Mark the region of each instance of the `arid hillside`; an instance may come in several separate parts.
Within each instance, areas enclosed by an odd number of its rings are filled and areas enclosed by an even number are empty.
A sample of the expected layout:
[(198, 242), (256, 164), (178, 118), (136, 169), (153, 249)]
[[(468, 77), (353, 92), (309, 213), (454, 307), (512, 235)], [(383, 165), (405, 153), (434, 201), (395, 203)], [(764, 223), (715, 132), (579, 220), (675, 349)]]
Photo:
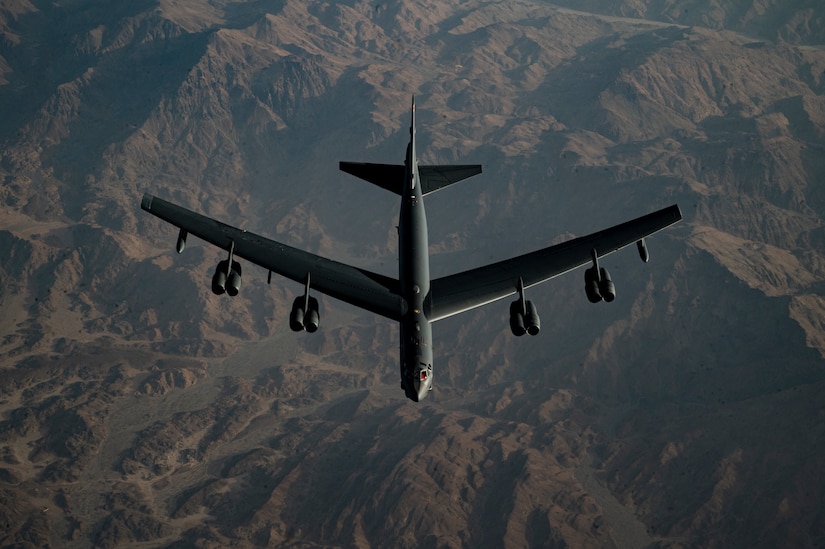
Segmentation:
[(821, 45), (825, 42), (825, 17), (820, 4), (815, 0), (682, 0), (678, 2), (663, 2), (659, 0), (631, 0), (616, 2), (601, 0), (559, 0), (554, 4), (588, 12), (632, 18), (642, 18), (664, 22), (738, 32), (751, 37), (796, 44)]
[[(825, 544), (825, 126), (825, 7), (807, 2), (684, 2), (679, 12), (661, 2), (431, 2), (165, 0), (44, 2), (5, 0), (0, 3), (0, 421), (0, 547), (817, 547)], [(390, 321), (323, 297), (319, 333), (294, 335), (287, 327), (290, 303), (302, 286), (246, 264), (240, 296), (214, 296), (208, 283), (223, 252), (191, 238), (183, 255), (174, 252), (177, 229), (140, 210), (141, 195), (150, 193), (284, 243), (391, 276), (397, 276), (397, 196), (338, 171), (338, 161), (402, 162), (413, 94), (417, 103), (417, 146), (422, 163), (483, 163), (484, 173), (426, 198), (433, 276), (441, 276), (567, 240), (678, 202), (685, 220), (648, 240), (652, 261), (644, 265), (632, 248), (603, 259), (618, 287), (615, 303), (590, 305), (579, 270), (528, 291), (542, 316), (542, 334), (516, 339), (509, 331), (507, 300), (435, 323), (435, 390), (428, 401), (412, 404), (398, 387), (398, 327)]]

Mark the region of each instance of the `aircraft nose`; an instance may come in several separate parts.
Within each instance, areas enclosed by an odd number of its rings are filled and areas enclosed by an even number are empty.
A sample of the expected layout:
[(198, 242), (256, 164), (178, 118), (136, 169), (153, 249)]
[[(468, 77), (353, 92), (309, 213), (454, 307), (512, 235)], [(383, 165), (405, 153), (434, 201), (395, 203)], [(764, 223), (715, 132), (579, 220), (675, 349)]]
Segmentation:
[(402, 379), (402, 387), (404, 388), (406, 396), (417, 403), (425, 398), (432, 388), (432, 366), (427, 364), (421, 363), (420, 367), (418, 367), (412, 375), (405, 373)]
[(417, 373), (414, 383), (414, 387), (417, 397), (417, 401), (423, 400), (427, 395), (431, 389), (432, 383), (432, 374), (430, 366), (426, 368), (422, 367)]
[(427, 395), (429, 391), (429, 382), (421, 382), (416, 384), (417, 396), (417, 401), (422, 401)]

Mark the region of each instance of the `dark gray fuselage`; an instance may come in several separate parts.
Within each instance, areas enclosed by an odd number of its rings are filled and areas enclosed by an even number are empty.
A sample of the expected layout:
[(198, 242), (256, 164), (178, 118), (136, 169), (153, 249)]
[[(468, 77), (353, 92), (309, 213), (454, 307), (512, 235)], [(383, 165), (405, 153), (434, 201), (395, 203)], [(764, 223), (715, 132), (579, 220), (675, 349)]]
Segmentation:
[(425, 313), (425, 302), (430, 291), (430, 280), (427, 223), (415, 151), (415, 124), (411, 124), (411, 137), (405, 160), (405, 185), (402, 193), (398, 232), (399, 238), (399, 276), (401, 291), (407, 307), (400, 324), (401, 384), (407, 397), (417, 402), (424, 398), (432, 388), (433, 374), (432, 327)]

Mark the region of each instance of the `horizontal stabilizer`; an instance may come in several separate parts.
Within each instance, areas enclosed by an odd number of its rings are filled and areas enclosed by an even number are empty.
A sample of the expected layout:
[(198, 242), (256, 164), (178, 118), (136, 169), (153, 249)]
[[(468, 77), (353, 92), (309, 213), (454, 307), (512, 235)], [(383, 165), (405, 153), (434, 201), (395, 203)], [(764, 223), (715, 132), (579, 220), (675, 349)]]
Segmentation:
[(478, 174), (482, 172), (482, 165), (423, 165), (419, 167), (419, 175), (422, 187), (422, 191), (424, 195), (434, 192), (442, 188), (462, 180)]
[[(405, 165), (346, 162), (339, 162), (340, 170), (367, 181), (401, 196), (405, 177)], [(478, 174), (482, 171), (481, 165), (423, 165), (418, 167), (420, 181), (424, 195), (434, 192), (449, 185)]]
[(347, 162), (341, 161), (339, 165), (340, 170), (372, 183), (380, 187), (395, 193), (401, 195), (404, 183), (405, 171), (405, 165), (399, 165)]

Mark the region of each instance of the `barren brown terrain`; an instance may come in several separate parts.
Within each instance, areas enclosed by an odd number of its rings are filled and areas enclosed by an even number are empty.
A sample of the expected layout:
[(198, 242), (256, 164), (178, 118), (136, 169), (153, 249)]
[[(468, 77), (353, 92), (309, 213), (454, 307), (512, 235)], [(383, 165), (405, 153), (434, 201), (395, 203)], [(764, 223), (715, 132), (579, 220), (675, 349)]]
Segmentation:
[[(0, 0), (0, 547), (825, 547), (825, 39), (825, 9), (817, 2), (484, 1), (138, 0), (128, 2)], [(409, 403), (398, 386), (398, 328), (387, 320), (323, 297), (319, 333), (294, 335), (286, 326), (290, 302), (303, 288), (247, 264), (239, 297), (213, 296), (208, 281), (223, 253), (192, 238), (183, 255), (174, 253), (176, 229), (139, 210), (144, 191), (280, 241), (395, 277), (397, 197), (338, 171), (338, 161), (401, 162), (412, 95), (418, 105), (418, 150), (423, 163), (483, 163), (485, 173), (427, 198), (433, 276), (440, 276), (582, 235), (677, 202), (684, 222), (649, 239), (651, 262), (643, 265), (632, 249), (605, 258), (619, 290), (615, 303), (590, 305), (579, 271), (530, 290), (544, 321), (539, 337), (515, 339), (507, 324), (507, 302), (496, 303), (435, 324), (435, 390), (428, 402)]]

